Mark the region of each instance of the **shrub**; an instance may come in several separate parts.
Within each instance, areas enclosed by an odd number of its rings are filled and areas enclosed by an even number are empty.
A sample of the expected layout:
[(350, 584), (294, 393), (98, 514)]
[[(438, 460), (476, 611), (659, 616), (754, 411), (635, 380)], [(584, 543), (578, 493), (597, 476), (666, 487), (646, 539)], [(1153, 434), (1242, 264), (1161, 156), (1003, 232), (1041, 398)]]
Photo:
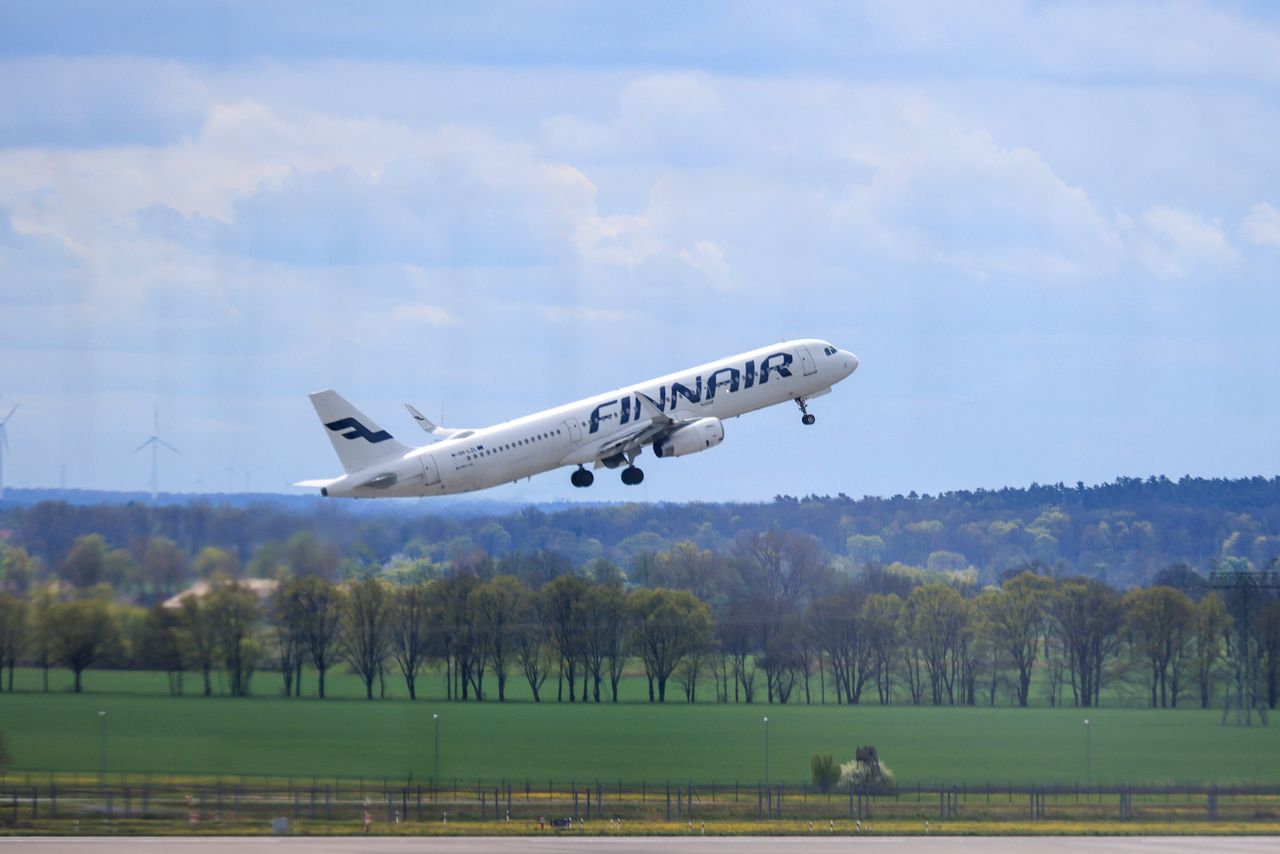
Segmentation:
[(827, 793), (831, 791), (839, 780), (840, 774), (840, 768), (831, 754), (814, 754), (811, 759), (812, 784), (823, 793)]
[(871, 788), (892, 786), (894, 782), (894, 773), (882, 762), (877, 758), (873, 761), (863, 761), (855, 760), (840, 766), (839, 782), (841, 786), (852, 786), (856, 788)]

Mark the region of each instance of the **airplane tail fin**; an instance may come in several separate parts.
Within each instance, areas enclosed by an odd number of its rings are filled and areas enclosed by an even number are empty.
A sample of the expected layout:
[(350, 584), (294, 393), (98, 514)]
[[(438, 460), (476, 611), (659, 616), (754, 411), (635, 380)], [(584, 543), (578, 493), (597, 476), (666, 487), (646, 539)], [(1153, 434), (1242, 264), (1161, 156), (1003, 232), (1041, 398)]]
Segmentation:
[(336, 392), (332, 390), (325, 390), (308, 395), (324, 427), (346, 473), (358, 471), (386, 459), (399, 457), (409, 452), (410, 448), (394, 438)]

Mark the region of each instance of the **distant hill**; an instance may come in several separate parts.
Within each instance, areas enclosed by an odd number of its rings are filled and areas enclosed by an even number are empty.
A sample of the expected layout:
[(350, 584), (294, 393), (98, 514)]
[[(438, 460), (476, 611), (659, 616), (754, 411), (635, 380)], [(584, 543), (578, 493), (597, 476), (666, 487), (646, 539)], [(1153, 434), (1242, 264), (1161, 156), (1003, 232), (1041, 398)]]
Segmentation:
[[(315, 494), (302, 495), (258, 492), (242, 493), (160, 493), (154, 501), (149, 492), (66, 489), (21, 489), (7, 488), (0, 502), (0, 513), (8, 506), (29, 506), (45, 502), (60, 502), (75, 506), (120, 505), (184, 506), (201, 504), (220, 507), (269, 507), (289, 511), (305, 513), (327, 500)], [(419, 513), (429, 504), (430, 512), (465, 516), (498, 515), (515, 511), (527, 505), (522, 502), (506, 502), (483, 499), (446, 496), (385, 502), (349, 502), (355, 514), (371, 513), (375, 515), (403, 513)], [(573, 506), (566, 503), (543, 506)]]
[(47, 490), (10, 490), (0, 508), (0, 526), (6, 539), (57, 567), (79, 535), (99, 532), (109, 544), (141, 556), (150, 537), (168, 536), (190, 555), (209, 545), (232, 549), (246, 565), (260, 547), (303, 534), (328, 544), (344, 558), (364, 563), (386, 563), (397, 555), (443, 563), (542, 550), (555, 550), (577, 566), (599, 556), (627, 569), (641, 555), (667, 551), (683, 540), (714, 552), (729, 551), (739, 534), (775, 527), (812, 534), (837, 563), (853, 569), (872, 561), (946, 570), (975, 569), (981, 579), (992, 580), (1009, 569), (1034, 563), (1058, 573), (1084, 573), (1123, 586), (1147, 583), (1159, 570), (1183, 561), (1202, 573), (1227, 557), (1262, 567), (1280, 556), (1280, 478), (1214, 479), (1124, 478), (1094, 486), (1060, 484), (887, 497), (780, 497), (762, 503), (697, 503), (524, 505), (478, 500), (423, 499), (419, 501), (337, 502), (304, 495), (162, 495), (154, 504), (145, 494)]

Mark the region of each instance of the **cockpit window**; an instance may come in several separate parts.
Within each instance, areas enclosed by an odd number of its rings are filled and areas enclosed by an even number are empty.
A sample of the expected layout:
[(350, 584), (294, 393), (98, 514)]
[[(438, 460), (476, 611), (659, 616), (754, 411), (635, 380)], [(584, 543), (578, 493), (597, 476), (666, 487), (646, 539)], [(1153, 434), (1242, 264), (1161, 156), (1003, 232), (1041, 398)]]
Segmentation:
[(824, 354), (828, 356), (834, 355), (838, 350), (832, 346), (828, 346), (824, 348)]

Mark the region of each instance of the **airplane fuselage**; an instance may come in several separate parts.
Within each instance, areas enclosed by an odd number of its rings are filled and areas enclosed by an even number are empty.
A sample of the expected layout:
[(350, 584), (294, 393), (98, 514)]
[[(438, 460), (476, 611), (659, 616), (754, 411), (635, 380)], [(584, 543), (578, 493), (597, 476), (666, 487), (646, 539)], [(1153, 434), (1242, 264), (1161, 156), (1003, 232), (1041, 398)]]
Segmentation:
[[(508, 483), (566, 465), (631, 466), (644, 444), (652, 444), (659, 456), (676, 456), (716, 445), (723, 436), (722, 421), (786, 401), (803, 402), (824, 393), (855, 370), (859, 362), (853, 354), (816, 339), (799, 339), (761, 348), (474, 431), (464, 431), (455, 436), (373, 464), (326, 483), (322, 491), (329, 496), (362, 497), (420, 496), (464, 493)], [(345, 419), (355, 424), (353, 440), (369, 440), (358, 420)], [(806, 409), (805, 424), (813, 423)]]

